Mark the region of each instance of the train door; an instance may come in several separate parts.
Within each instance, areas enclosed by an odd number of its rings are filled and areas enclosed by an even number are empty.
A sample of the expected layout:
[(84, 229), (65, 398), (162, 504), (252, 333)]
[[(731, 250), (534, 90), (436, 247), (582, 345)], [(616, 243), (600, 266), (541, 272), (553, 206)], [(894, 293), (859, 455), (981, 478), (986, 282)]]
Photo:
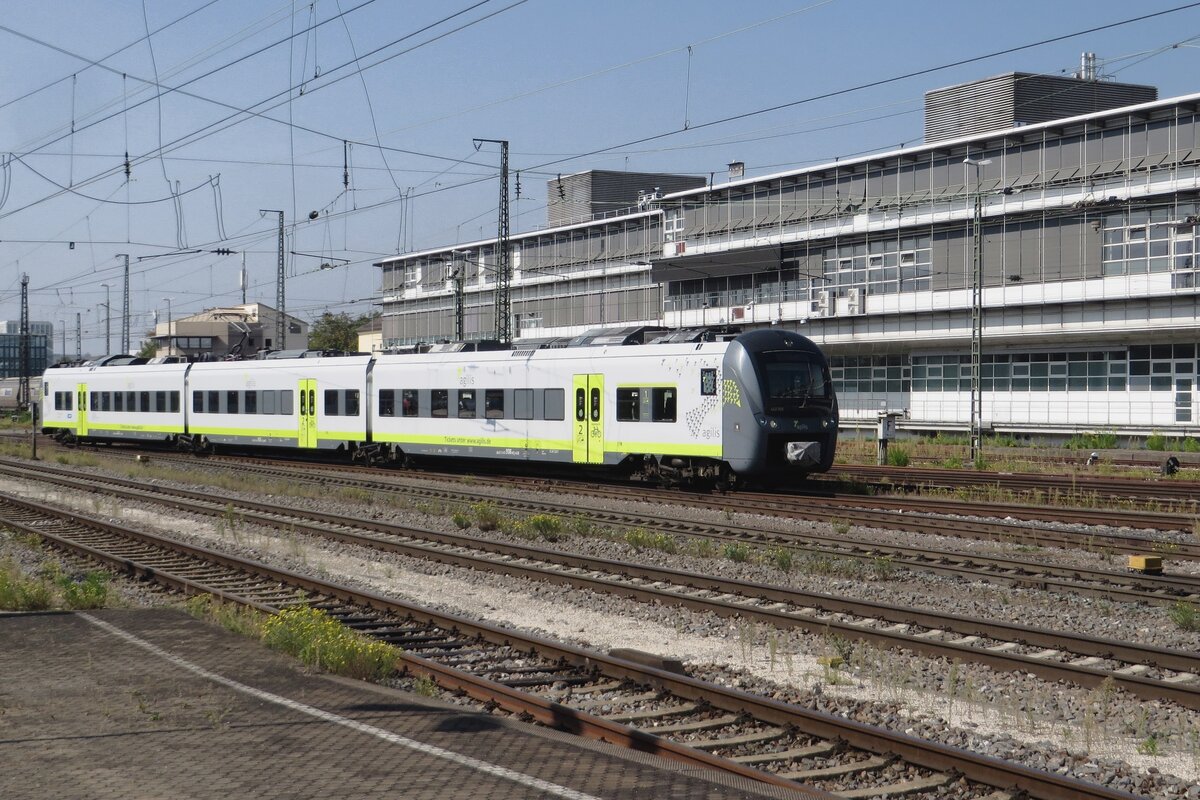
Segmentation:
[(299, 426), (298, 447), (303, 448), (315, 448), (317, 444), (316, 397), (316, 379), (300, 379), (299, 384)]
[(87, 410), (87, 384), (77, 384), (76, 401), (76, 435), (80, 437), (84, 436), (88, 434)]
[(603, 374), (579, 374), (573, 376), (574, 402), (573, 462), (578, 463), (601, 464), (604, 458), (603, 416), (602, 404), (603, 396)]

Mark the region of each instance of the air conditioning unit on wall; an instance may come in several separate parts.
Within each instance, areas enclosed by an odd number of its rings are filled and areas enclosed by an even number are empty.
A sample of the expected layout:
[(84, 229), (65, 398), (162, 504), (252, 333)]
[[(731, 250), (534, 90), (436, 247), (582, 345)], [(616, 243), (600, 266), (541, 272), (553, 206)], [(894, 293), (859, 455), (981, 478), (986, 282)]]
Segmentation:
[(864, 305), (864, 289), (860, 287), (853, 287), (848, 289), (844, 301), (845, 313), (852, 315), (862, 314), (865, 310)]
[(833, 298), (830, 291), (826, 290), (818, 291), (815, 312), (815, 316), (820, 317), (825, 317), (832, 316), (834, 312), (833, 305)]

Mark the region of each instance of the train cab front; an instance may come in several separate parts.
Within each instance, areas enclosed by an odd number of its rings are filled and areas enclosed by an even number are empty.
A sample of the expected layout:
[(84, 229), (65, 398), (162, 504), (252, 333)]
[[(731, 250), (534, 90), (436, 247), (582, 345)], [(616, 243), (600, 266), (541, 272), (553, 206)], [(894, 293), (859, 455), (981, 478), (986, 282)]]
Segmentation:
[[(776, 479), (827, 471), (833, 464), (838, 432), (838, 408), (826, 359), (817, 347), (807, 338), (789, 331), (769, 329), (742, 334), (726, 354), (725, 375), (735, 386), (728, 385), (724, 413), (727, 454), (731, 444), (738, 450), (738, 464), (734, 468), (743, 473)], [(739, 396), (728, 397), (730, 391)]]

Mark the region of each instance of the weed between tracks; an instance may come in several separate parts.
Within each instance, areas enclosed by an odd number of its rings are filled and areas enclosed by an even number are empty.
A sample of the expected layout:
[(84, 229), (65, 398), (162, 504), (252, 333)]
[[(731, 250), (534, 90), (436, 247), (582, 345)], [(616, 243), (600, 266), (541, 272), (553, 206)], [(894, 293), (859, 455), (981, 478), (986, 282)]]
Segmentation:
[(263, 641), (267, 646), (294, 656), (310, 666), (340, 675), (367, 680), (383, 680), (394, 672), (400, 651), (391, 645), (370, 639), (349, 629), (320, 610), (306, 607), (285, 609), (265, 620), (262, 626)]
[[(68, 574), (60, 562), (52, 558), (46, 558), (33, 575), (26, 575), (12, 558), (0, 559), (0, 609), (15, 611), (36, 611), (56, 608), (75, 609), (103, 608), (109, 602), (108, 575), (98, 571)], [(23, 542), (36, 548), (32, 542)]]

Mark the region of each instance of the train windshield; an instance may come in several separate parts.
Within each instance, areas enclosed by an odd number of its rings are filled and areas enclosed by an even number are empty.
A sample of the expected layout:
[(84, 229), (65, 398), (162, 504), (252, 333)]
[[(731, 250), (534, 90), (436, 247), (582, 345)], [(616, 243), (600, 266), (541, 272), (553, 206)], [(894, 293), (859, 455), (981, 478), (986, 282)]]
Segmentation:
[(831, 388), (826, 380), (822, 362), (811, 354), (791, 351), (772, 351), (760, 353), (758, 358), (765, 405), (765, 413), (772, 415), (789, 414), (816, 401), (824, 406), (831, 394)]

